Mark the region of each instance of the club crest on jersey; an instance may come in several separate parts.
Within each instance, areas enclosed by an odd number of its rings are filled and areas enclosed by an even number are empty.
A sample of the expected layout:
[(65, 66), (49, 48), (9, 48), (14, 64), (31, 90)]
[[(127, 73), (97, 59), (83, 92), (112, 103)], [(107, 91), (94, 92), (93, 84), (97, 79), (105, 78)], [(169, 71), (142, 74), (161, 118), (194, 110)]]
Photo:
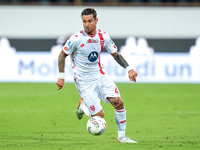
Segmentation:
[(98, 43), (98, 41), (93, 39), (88, 39), (88, 43)]
[(98, 58), (98, 53), (95, 51), (91, 52), (88, 56), (88, 60), (91, 62), (93, 62), (97, 60)]

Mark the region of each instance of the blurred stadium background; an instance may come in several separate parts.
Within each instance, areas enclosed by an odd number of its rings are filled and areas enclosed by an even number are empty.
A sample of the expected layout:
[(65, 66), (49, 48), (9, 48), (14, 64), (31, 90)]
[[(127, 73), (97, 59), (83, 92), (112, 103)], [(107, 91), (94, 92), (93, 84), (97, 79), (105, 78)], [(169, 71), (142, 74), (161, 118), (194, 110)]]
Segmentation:
[(125, 5), (131, 6), (129, 5), (143, 5), (150, 6), (154, 5), (163, 6), (174, 5), (179, 6), (183, 5), (188, 6), (198, 6), (199, 4), (199, 0), (1, 0), (0, 2), (3, 4), (8, 4), (12, 5), (17, 4), (24, 4), (31, 5), (35, 4), (42, 5), (58, 5), (62, 3), (62, 4), (69, 5), (101, 5), (105, 6), (108, 5), (112, 6)]
[[(190, 150), (200, 150), (199, 134), (200, 114), (200, 95), (199, 91), (200, 81), (200, 4), (199, 0), (82, 0), (13, 0), (0, 0), (0, 150), (38, 150), (70, 149), (77, 150), (84, 149), (91, 150), (100, 148), (104, 150), (109, 149), (119, 150), (124, 149), (130, 150), (134, 149), (141, 150), (175, 150), (179, 149)], [(119, 66), (108, 53), (101, 52), (103, 61), (108, 73), (115, 82), (123, 82), (117, 84), (124, 100), (127, 112), (127, 136), (139, 141), (137, 145), (121, 144), (116, 144), (117, 130), (114, 117), (114, 111), (111, 105), (102, 104), (106, 114), (105, 116), (108, 126), (106, 133), (99, 137), (91, 136), (86, 129), (86, 123), (88, 119), (85, 115), (81, 121), (76, 119), (75, 112), (80, 97), (73, 83), (67, 83), (63, 90), (57, 90), (56, 82), (57, 78), (57, 58), (63, 44), (70, 35), (82, 29), (81, 12), (85, 7), (94, 7), (97, 11), (99, 21), (97, 27), (108, 32), (122, 54), (138, 73), (137, 83), (129, 84), (126, 70)], [(69, 59), (66, 61), (66, 82), (73, 82), (73, 76)]]
[[(1, 82), (42, 82), (52, 82), (56, 81), (57, 67), (56, 63), (58, 54), (63, 44), (70, 35), (82, 29), (82, 24), (80, 14), (85, 7), (93, 7), (97, 10), (99, 21), (98, 28), (107, 31), (118, 47), (119, 51), (124, 54), (129, 62), (136, 70), (139, 74), (138, 82), (185, 82), (200, 83), (200, 64), (199, 60), (200, 52), (200, 29), (199, 31), (200, 22), (199, 18), (200, 14), (200, 0), (105, 0), (0, 0), (0, 66), (1, 70), (0, 79)], [(126, 72), (109, 59), (111, 58), (105, 54), (105, 64), (111, 64), (111, 68), (106, 68), (115, 81), (124, 82), (129, 82), (126, 78)], [(69, 82), (73, 81), (71, 69), (68, 63), (66, 68)], [(8, 56), (12, 59), (12, 63), (6, 59)], [(13, 67), (12, 71), (9, 67)]]

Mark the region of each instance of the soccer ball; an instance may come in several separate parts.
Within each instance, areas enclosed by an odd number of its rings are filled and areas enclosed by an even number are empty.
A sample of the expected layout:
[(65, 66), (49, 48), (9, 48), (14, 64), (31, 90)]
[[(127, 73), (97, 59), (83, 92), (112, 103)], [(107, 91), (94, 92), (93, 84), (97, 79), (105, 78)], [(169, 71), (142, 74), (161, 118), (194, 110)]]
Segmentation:
[(92, 117), (88, 120), (87, 125), (87, 129), (90, 134), (95, 135), (100, 135), (105, 132), (106, 128), (107, 127), (106, 122), (102, 117), (98, 116), (93, 116), (95, 117)]

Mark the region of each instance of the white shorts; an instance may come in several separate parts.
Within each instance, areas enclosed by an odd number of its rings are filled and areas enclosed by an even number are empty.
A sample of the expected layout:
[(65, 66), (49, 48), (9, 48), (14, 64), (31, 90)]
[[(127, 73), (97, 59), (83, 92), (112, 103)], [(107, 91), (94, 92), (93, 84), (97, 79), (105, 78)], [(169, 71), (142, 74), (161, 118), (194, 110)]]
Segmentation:
[(101, 103), (101, 98), (105, 103), (109, 103), (109, 101), (105, 98), (110, 97), (120, 97), (120, 93), (116, 85), (107, 74), (103, 75), (99, 75), (101, 76), (97, 79), (99, 80), (91, 81), (76, 81), (75, 83), (78, 91), (81, 97), (88, 108), (92, 116), (98, 113), (102, 108)]

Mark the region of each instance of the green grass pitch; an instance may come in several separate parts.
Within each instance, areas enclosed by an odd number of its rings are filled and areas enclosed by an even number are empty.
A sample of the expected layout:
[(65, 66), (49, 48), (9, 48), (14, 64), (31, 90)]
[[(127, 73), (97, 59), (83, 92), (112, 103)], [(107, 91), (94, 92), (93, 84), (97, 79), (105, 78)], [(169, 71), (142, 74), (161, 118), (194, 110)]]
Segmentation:
[(76, 118), (75, 111), (78, 103), (79, 95), (75, 87), (74, 83), (66, 83), (63, 89), (58, 92), (56, 84), (51, 83), (0, 83), (0, 149), (3, 150), (90, 150), (94, 149), (109, 150), (120, 150), (122, 149), (129, 150), (200, 150), (200, 84), (150, 84), (128, 83), (117, 83), (119, 90), (124, 101), (127, 112), (127, 124), (126, 135), (137, 141), (139, 144), (125, 144), (117, 143), (117, 128), (115, 123), (113, 107), (109, 104), (102, 103), (105, 113), (105, 119), (107, 122), (107, 129), (103, 135), (97, 136), (93, 136), (89, 134), (86, 128), (86, 123), (88, 119), (85, 115), (81, 121)]

